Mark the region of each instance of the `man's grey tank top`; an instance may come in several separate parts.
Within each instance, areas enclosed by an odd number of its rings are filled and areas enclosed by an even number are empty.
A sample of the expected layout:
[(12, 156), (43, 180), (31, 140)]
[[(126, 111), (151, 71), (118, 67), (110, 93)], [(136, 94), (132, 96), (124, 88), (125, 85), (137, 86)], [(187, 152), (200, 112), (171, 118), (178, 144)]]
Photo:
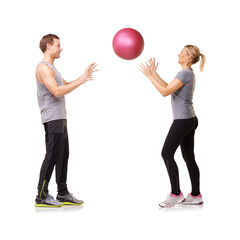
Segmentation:
[[(40, 109), (42, 121), (42, 123), (45, 123), (50, 121), (62, 119), (66, 119), (65, 96), (62, 96), (58, 98), (57, 98), (46, 88), (44, 84), (40, 84), (37, 79), (37, 90), (38, 104)], [(44, 63), (50, 67), (55, 73), (55, 79), (57, 83), (58, 87), (63, 85), (63, 80), (59, 72), (49, 63), (45, 61), (40, 62)]]

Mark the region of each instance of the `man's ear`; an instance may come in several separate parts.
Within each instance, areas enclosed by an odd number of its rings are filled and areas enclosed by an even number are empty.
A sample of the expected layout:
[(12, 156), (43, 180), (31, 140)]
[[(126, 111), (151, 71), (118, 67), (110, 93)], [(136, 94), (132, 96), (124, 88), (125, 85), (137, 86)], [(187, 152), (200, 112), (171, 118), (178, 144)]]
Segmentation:
[(47, 44), (47, 50), (50, 50), (51, 46), (50, 44)]

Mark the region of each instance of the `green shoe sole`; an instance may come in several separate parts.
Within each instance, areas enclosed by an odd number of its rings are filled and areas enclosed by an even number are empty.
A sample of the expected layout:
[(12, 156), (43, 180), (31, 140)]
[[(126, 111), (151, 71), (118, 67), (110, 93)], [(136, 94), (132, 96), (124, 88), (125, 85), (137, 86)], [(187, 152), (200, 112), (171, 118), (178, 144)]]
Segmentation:
[(66, 202), (62, 202), (64, 206), (65, 205), (81, 205), (85, 202), (80, 203), (76, 203)]
[(55, 208), (62, 207), (63, 205), (63, 204), (58, 206), (43, 204), (35, 204), (36, 207), (42, 207)]

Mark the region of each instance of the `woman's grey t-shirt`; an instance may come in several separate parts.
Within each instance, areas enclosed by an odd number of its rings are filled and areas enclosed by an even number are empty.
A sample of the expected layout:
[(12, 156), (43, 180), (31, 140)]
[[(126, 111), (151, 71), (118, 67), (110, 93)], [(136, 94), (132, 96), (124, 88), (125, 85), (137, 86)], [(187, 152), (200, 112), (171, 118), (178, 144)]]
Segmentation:
[[(65, 100), (64, 96), (57, 98), (42, 84), (40, 84), (37, 79), (37, 92), (38, 102), (41, 113), (42, 123), (45, 123), (50, 121), (62, 119), (66, 119), (66, 115)], [(57, 83), (58, 87), (63, 85), (63, 80), (60, 73), (56, 70), (54, 66), (53, 67), (50, 63), (43, 61), (40, 63), (44, 63), (50, 67), (55, 73), (55, 79)]]
[(183, 70), (178, 73), (175, 78), (180, 80), (183, 84), (183, 86), (171, 95), (172, 108), (173, 112), (173, 118), (176, 119), (187, 119), (192, 118), (196, 116), (195, 113), (192, 100), (195, 87), (195, 76), (191, 67), (187, 69)]

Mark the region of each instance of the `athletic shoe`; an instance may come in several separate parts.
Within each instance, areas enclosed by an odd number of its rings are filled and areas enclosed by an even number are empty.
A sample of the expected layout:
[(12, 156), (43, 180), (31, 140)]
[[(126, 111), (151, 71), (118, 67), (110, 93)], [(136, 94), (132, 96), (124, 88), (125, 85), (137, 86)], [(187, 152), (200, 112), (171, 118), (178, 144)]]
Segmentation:
[(38, 207), (61, 207), (63, 204), (60, 202), (54, 199), (52, 195), (48, 194), (45, 199), (41, 199), (38, 197), (36, 197), (36, 198), (35, 202), (36, 200), (35, 206)]
[(182, 203), (184, 205), (199, 205), (203, 204), (203, 202), (202, 195), (200, 194), (197, 196), (193, 196), (192, 194), (188, 194), (187, 196)]
[(179, 194), (181, 195), (175, 195), (171, 193), (167, 196), (167, 199), (163, 202), (160, 203), (159, 206), (164, 207), (171, 207), (181, 203), (183, 200), (184, 202), (184, 197), (182, 193)]
[(58, 201), (59, 201), (64, 205), (80, 205), (84, 203), (82, 200), (79, 200), (74, 197), (73, 194), (69, 193), (70, 194), (67, 194), (63, 196), (57, 195), (57, 197), (56, 197)]

